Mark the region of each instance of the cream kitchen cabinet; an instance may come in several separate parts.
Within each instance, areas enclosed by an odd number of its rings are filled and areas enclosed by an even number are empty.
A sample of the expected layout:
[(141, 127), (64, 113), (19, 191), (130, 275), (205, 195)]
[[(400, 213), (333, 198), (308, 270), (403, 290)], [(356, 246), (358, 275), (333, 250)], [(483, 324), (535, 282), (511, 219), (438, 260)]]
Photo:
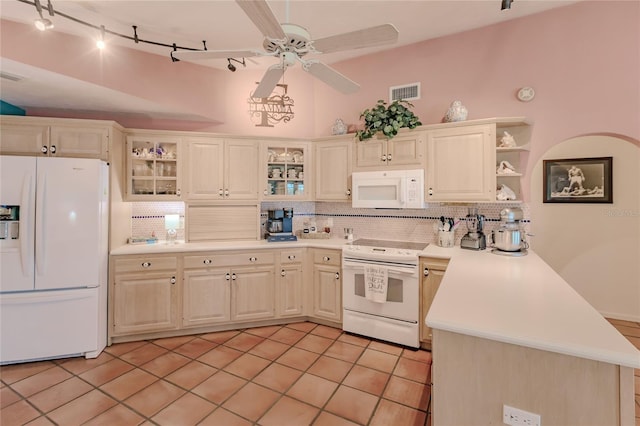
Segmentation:
[(127, 186), (125, 192), (126, 201), (169, 201), (182, 199), (181, 176), (181, 137), (176, 135), (161, 135), (146, 133), (131, 134), (126, 137), (126, 154)]
[(246, 139), (197, 138), (185, 138), (186, 150), (186, 197), (188, 201), (251, 200), (258, 201), (258, 165), (259, 145), (258, 141)]
[(359, 141), (355, 142), (355, 148), (354, 171), (364, 171), (390, 169), (400, 169), (423, 168), (425, 164), (425, 146), (426, 136), (424, 131), (412, 131), (408, 132), (401, 132), (392, 139), (385, 139), (373, 138), (363, 141)]
[(426, 325), (424, 321), (434, 299), (444, 275), (449, 262), (449, 259), (435, 258), (420, 258), (420, 269), (422, 272), (419, 294), (420, 292), (420, 341), (422, 347), (431, 348), (432, 334), (432, 329)]
[(0, 155), (14, 155), (89, 158), (108, 160), (110, 130), (114, 123), (86, 120), (47, 119), (27, 117), (10, 117), (4, 116), (1, 121), (0, 142)]
[(313, 316), (335, 322), (342, 322), (342, 289), (341, 266), (341, 250), (315, 249), (311, 249), (313, 262)]
[(277, 291), (276, 297), (277, 305), (277, 317), (284, 317), (301, 316), (304, 312), (304, 302), (305, 294), (303, 284), (303, 267), (304, 255), (303, 249), (293, 249), (289, 250), (282, 250), (280, 253), (280, 272), (276, 273)]
[(495, 124), (461, 125), (455, 124), (427, 131), (427, 156), (425, 201), (447, 201), (489, 202), (495, 200)]
[(214, 267), (215, 253), (208, 254), (186, 255), (184, 260), (182, 320), (183, 327), (205, 326), (220, 323), (225, 323), (231, 321), (231, 298), (230, 275), (228, 267)]
[(262, 167), (259, 181), (261, 186), (261, 197), (263, 201), (282, 200), (311, 200), (311, 189), (310, 184), (312, 180), (311, 172), (310, 145), (306, 142), (284, 141), (268, 141), (262, 142), (261, 149)]
[(315, 185), (315, 201), (347, 201), (351, 200), (351, 185), (352, 159), (353, 147), (355, 143), (353, 135), (346, 135), (341, 137), (322, 140), (315, 140), (313, 143), (315, 150), (315, 168), (316, 172)]
[(110, 337), (122, 336), (174, 330), (179, 328), (178, 314), (181, 289), (180, 277), (178, 275), (178, 260), (176, 256), (127, 256), (112, 258), (111, 266), (112, 270), (112, 276), (109, 300)]

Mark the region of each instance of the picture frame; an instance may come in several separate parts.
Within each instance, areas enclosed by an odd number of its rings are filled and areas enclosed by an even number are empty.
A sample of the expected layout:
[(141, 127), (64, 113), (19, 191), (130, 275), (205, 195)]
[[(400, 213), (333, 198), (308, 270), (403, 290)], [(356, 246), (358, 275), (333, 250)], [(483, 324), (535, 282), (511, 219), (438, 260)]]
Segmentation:
[(557, 159), (543, 160), (543, 203), (613, 203), (612, 161), (612, 157), (599, 157), (595, 158)]

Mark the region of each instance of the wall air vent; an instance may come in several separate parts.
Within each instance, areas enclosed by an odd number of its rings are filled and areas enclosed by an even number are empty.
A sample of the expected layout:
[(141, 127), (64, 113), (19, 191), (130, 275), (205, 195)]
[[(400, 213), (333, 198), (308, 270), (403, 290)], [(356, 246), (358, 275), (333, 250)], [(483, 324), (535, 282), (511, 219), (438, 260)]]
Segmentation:
[(399, 86), (394, 86), (390, 87), (389, 92), (389, 101), (392, 102), (396, 100), (405, 100), (407, 101), (420, 99), (420, 82)]

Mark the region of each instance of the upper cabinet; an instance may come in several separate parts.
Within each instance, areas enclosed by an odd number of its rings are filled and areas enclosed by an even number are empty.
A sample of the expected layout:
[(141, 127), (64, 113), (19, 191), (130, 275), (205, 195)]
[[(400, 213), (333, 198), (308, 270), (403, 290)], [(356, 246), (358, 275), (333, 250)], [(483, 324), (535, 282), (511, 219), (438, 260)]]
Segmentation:
[(482, 125), (465, 125), (429, 130), (427, 134), (427, 157), (425, 201), (455, 201), (488, 202), (495, 199), (495, 172), (494, 168), (495, 160), (495, 125), (484, 124)]
[(0, 137), (0, 155), (14, 155), (89, 158), (108, 160), (109, 150), (109, 136), (113, 123), (87, 120), (47, 119), (27, 117), (2, 117)]
[(309, 200), (311, 189), (309, 184), (312, 180), (310, 166), (311, 162), (310, 147), (309, 142), (281, 141), (263, 141), (261, 147), (262, 151), (261, 156), (263, 165), (261, 169), (260, 186), (261, 195), (263, 200)]
[(127, 177), (126, 199), (130, 201), (175, 200), (181, 200), (181, 166), (180, 137), (150, 134), (130, 134), (126, 139), (126, 159), (127, 165), (126, 169)]
[(359, 141), (355, 142), (355, 148), (354, 171), (363, 171), (387, 169), (400, 169), (423, 168), (425, 165), (425, 140), (426, 136), (425, 132), (419, 131), (411, 131), (409, 132), (401, 132), (392, 139), (381, 139), (373, 138), (363, 141)]
[(315, 200), (320, 201), (347, 201), (351, 200), (351, 183), (352, 155), (354, 143), (354, 134), (322, 140), (317, 140), (313, 142), (315, 153), (315, 168), (316, 172), (315, 183)]
[(258, 200), (258, 167), (259, 141), (243, 139), (204, 138), (184, 138), (186, 149), (186, 198), (190, 201)]

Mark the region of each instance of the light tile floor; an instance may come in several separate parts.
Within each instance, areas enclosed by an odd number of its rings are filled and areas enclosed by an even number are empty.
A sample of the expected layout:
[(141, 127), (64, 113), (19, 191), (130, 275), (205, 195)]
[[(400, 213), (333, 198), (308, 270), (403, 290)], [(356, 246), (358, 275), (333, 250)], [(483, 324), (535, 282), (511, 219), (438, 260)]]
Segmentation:
[[(431, 353), (424, 351), (415, 351), (344, 333), (338, 329), (306, 322), (293, 324), (119, 344), (107, 348), (98, 358), (91, 360), (78, 358), (13, 365), (0, 367), (0, 422), (3, 426), (22, 425), (129, 425), (148, 424), (171, 425), (304, 425), (331, 426), (354, 425), (429, 425)], [(640, 323), (610, 319), (611, 323), (640, 350)], [(635, 424), (640, 426), (640, 370), (635, 370)]]
[[(637, 348), (640, 349), (640, 323), (636, 322), (627, 321), (611, 319), (607, 320)], [(636, 426), (640, 426), (640, 369), (636, 369), (634, 372), (635, 388), (635, 422)]]
[(331, 426), (354, 425), (429, 425), (431, 353), (423, 350), (415, 351), (345, 333), (335, 328), (305, 322), (275, 326), (118, 344), (110, 346), (96, 359), (75, 358), (5, 366), (0, 367), (0, 422), (3, 426), (22, 425), (130, 425), (147, 424), (170, 425), (262, 425), (266, 426), (305, 425)]

